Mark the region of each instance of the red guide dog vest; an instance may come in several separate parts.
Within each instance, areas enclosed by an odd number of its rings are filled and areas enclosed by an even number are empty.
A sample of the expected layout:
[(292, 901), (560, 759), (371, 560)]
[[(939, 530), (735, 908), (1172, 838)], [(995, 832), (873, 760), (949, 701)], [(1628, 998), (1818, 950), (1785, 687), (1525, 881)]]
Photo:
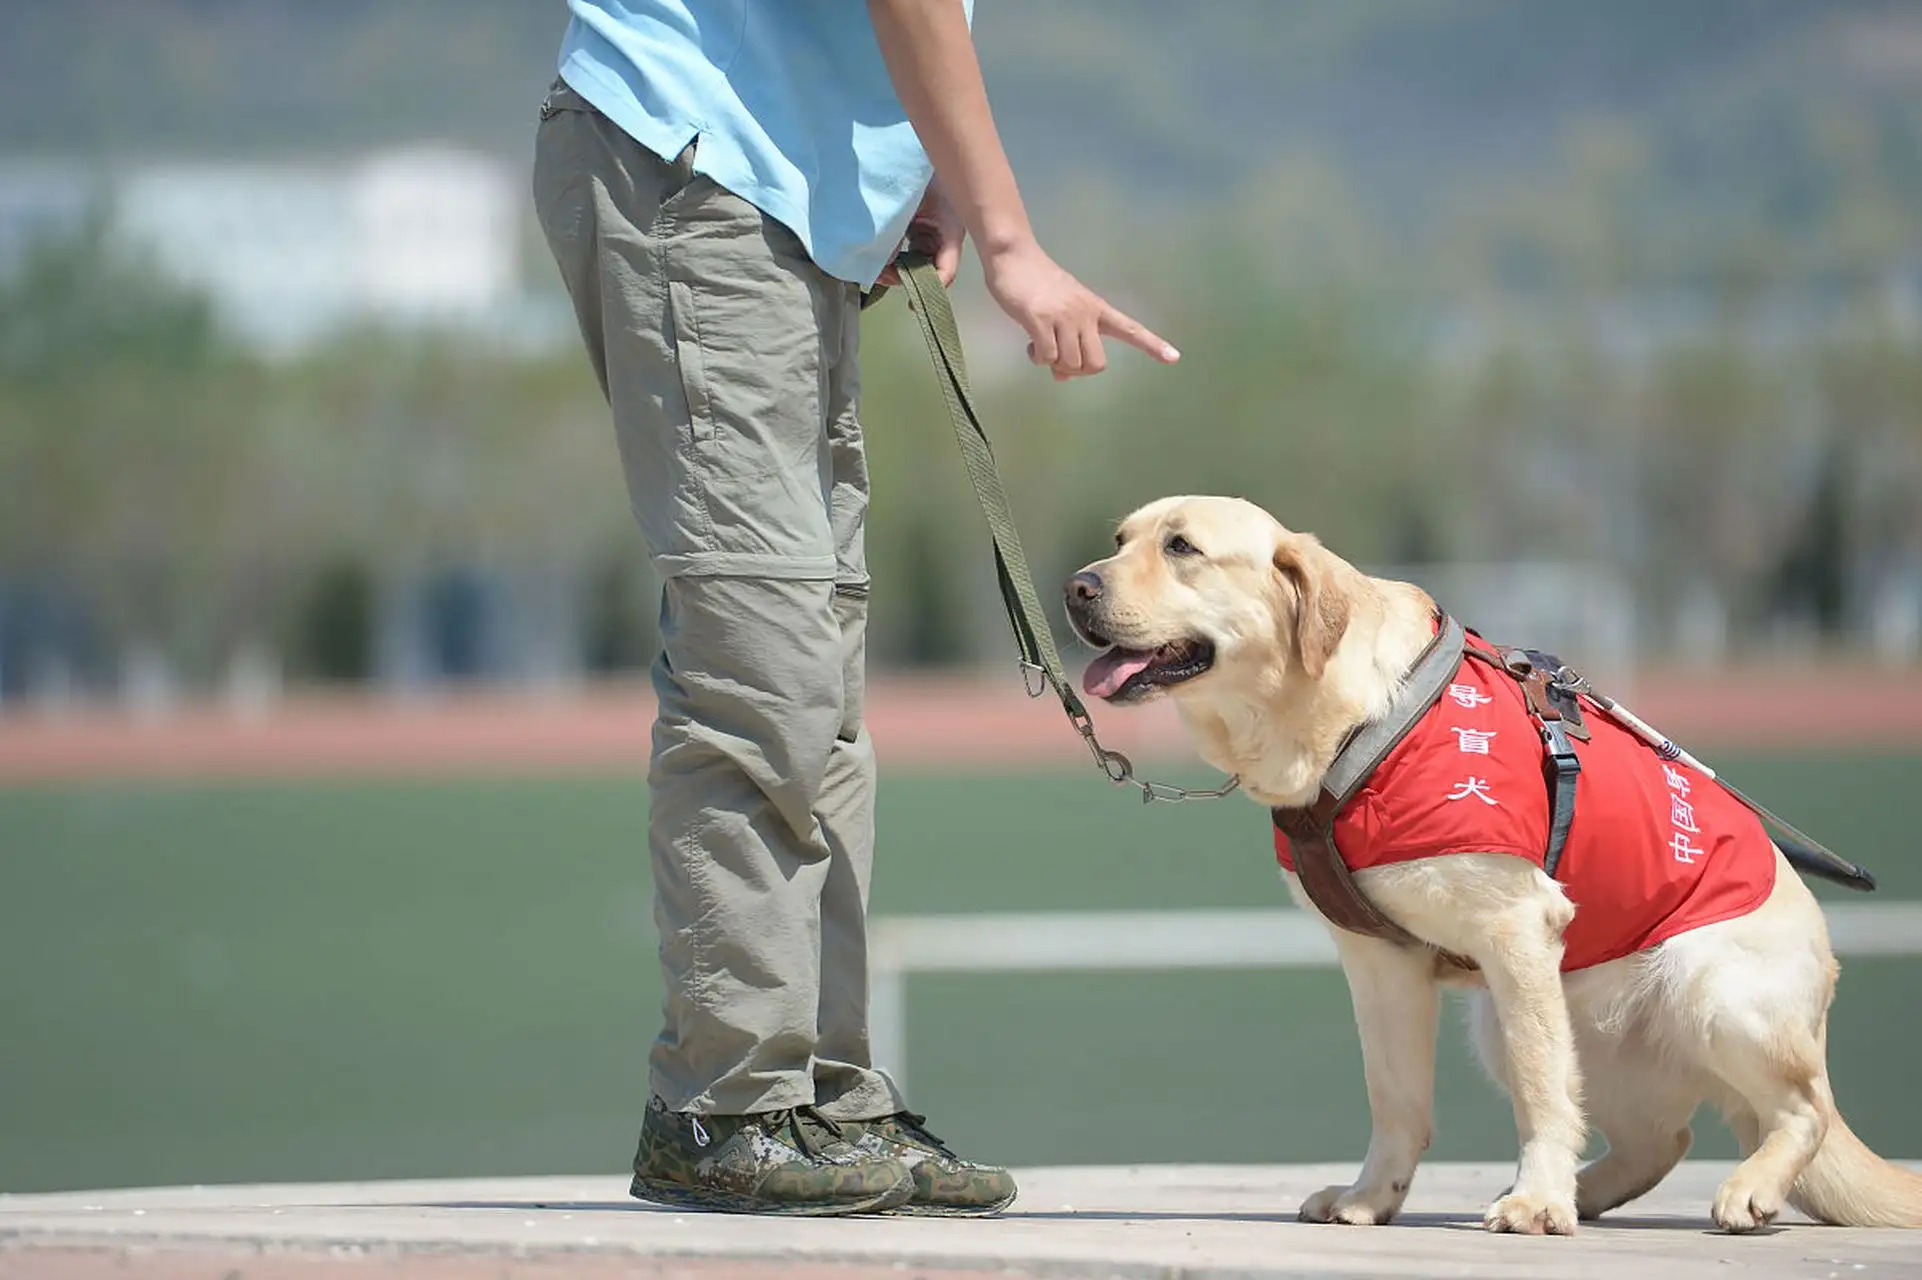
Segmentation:
[[(1686, 931), (1746, 914), (1765, 902), (1774, 885), (1777, 855), (1759, 819), (1718, 785), (1693, 769), (1664, 760), (1584, 698), (1584, 718), (1593, 740), (1575, 744), (1580, 760), (1573, 825), (1557, 874), (1577, 911), (1565, 934), (1564, 972), (1583, 969), (1649, 948)], [(1334, 823), (1335, 844), (1351, 871), (1455, 853), (1506, 853), (1543, 865), (1550, 815), (1542, 742), (1517, 683), (1485, 644), (1472, 635), (1468, 643), (1489, 656), (1494, 666), (1465, 656), (1442, 696), (1353, 795)], [(1286, 835), (1274, 831), (1277, 858), (1284, 869), (1294, 870)]]

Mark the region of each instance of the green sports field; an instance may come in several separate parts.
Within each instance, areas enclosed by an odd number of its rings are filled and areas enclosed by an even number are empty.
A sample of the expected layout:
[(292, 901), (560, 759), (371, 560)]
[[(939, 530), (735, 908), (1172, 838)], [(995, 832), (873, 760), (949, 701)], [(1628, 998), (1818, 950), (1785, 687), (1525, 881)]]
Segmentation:
[[(645, 1096), (644, 1058), (659, 1002), (638, 780), (0, 788), (0, 1190), (208, 1181), (621, 1170)], [(1367, 1133), (1357, 1050), (1339, 972), (917, 977), (908, 988), (915, 1100), (939, 1131), (970, 1151), (1014, 1162), (1358, 1159)], [(1144, 809), (1085, 772), (1021, 778), (894, 775), (885, 780), (875, 910), (883, 913), (1283, 906), (1261, 810), (1243, 802)], [(1922, 899), (1922, 871), (1910, 839), (1922, 819), (1922, 757), (1723, 760), (1731, 776), (1883, 875), (1884, 897)], [(1858, 1129), (1889, 1154), (1922, 1156), (1922, 1118), (1910, 1080), (1922, 1055), (1921, 958), (1848, 962), (1830, 1037), (1836, 1091)], [(1475, 1075), (1454, 1025), (1446, 1027), (1437, 1158), (1505, 1157), (1514, 1141), (1505, 1104)], [(1730, 1151), (1717, 1122), (1703, 1118), (1701, 1151)]]

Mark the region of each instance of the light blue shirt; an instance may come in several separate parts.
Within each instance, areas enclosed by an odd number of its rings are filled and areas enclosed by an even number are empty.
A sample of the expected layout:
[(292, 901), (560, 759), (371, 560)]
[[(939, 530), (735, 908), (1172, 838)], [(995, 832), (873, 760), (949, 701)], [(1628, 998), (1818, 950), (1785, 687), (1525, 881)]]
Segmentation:
[(671, 160), (698, 136), (694, 168), (791, 229), (828, 274), (868, 287), (887, 264), (932, 176), (931, 165), (893, 89), (863, 0), (568, 0), (572, 18), (563, 43), (559, 72), (571, 87), (649, 150)]

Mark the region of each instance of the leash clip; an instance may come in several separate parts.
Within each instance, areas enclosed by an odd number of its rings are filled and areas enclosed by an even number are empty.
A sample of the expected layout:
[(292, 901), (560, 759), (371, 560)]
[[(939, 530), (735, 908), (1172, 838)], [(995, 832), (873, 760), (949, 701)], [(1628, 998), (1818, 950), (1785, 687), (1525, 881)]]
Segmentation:
[(1209, 789), (1191, 789), (1172, 784), (1137, 778), (1130, 758), (1123, 752), (1104, 747), (1098, 740), (1091, 717), (1083, 710), (1069, 712), (1069, 720), (1086, 742), (1098, 766), (1112, 784), (1137, 787), (1144, 804), (1157, 802), (1178, 803), (1194, 800), (1224, 798), (1239, 788), (1240, 778), (1232, 775), (1221, 787)]
[(1123, 753), (1102, 747), (1090, 737), (1090, 745), (1098, 764), (1111, 781), (1119, 785), (1133, 783), (1140, 785), (1134, 777), (1131, 760)]
[(1089, 748), (1098, 765), (1111, 782), (1118, 784), (1134, 782), (1132, 763), (1124, 753), (1106, 748), (1099, 743), (1091, 717), (1083, 710), (1069, 710), (1069, 720)]

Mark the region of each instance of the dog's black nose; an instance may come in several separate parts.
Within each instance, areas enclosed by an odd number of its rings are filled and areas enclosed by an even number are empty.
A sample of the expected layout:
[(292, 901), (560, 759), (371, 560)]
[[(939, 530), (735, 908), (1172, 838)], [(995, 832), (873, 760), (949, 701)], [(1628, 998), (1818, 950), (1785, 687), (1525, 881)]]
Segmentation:
[(1068, 582), (1067, 593), (1070, 601), (1091, 602), (1101, 594), (1103, 584), (1100, 577), (1092, 571), (1085, 570), (1075, 574)]

